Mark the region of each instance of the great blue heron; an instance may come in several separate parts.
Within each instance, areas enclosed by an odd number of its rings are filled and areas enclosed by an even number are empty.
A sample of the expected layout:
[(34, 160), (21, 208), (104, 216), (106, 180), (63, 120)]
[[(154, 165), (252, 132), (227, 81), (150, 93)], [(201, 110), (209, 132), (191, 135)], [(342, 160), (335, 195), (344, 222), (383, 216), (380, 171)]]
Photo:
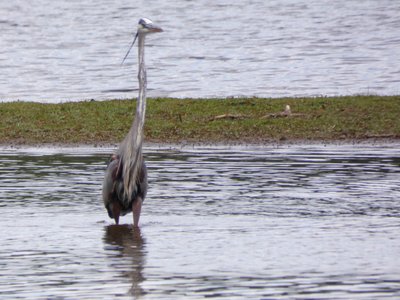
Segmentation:
[(108, 212), (109, 217), (114, 218), (117, 225), (119, 222), (119, 216), (124, 215), (132, 211), (133, 215), (134, 226), (138, 227), (142, 204), (147, 192), (147, 169), (142, 155), (143, 129), (145, 120), (146, 102), (146, 87), (147, 83), (144, 59), (144, 52), (145, 38), (148, 34), (162, 31), (162, 29), (147, 18), (143, 18), (139, 20), (137, 33), (122, 63), (124, 62), (135, 42), (138, 38), (138, 63), (139, 69), (138, 73), (139, 87), (139, 92), (136, 107), (136, 112), (135, 117), (129, 132), (120, 145), (116, 153), (111, 157), (110, 162), (105, 173), (105, 177), (103, 183), (103, 198), (104, 204)]

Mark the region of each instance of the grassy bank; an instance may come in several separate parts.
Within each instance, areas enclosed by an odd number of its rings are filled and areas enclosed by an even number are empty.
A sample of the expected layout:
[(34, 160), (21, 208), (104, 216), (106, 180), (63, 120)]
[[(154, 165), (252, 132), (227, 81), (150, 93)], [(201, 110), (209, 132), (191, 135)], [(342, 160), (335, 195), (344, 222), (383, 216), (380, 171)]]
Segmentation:
[[(326, 140), (384, 138), (400, 138), (400, 96), (351, 96), (332, 98), (291, 98), (273, 99), (251, 98), (219, 99), (172, 99), (168, 98), (148, 99), (148, 103), (145, 130), (145, 139), (149, 142), (167, 142), (171, 143), (194, 142), (218, 143), (223, 142), (240, 142), (259, 143), (278, 140)], [(87, 143), (91, 144), (114, 143), (121, 141), (128, 131), (134, 115), (135, 100), (114, 100), (100, 102), (94, 101), (57, 104), (43, 104), (24, 102), (0, 103), (0, 143), (36, 144), (41, 143)], [(292, 114), (288, 116), (281, 113), (286, 105), (290, 105)]]

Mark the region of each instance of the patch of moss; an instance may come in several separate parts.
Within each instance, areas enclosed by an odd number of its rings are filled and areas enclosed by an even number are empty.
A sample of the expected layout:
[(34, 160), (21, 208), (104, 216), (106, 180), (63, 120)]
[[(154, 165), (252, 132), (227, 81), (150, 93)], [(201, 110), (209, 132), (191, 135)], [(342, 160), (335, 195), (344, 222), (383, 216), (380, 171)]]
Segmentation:
[[(179, 143), (184, 142), (203, 142), (207, 143), (242, 142), (257, 143), (274, 140), (325, 140), (377, 138), (381, 137), (400, 138), (400, 96), (346, 96), (342, 97), (298, 98), (281, 98), (277, 99), (261, 98), (190, 99), (158, 98), (148, 99), (148, 103), (145, 130), (145, 140), (151, 142)], [(43, 143), (119, 143), (127, 133), (134, 117), (136, 100), (112, 100), (110, 101), (91, 101), (54, 104), (46, 104), (27, 102), (0, 103), (0, 144), (10, 143), (36, 144)], [(290, 105), (292, 114), (286, 115), (282, 113), (286, 105)]]

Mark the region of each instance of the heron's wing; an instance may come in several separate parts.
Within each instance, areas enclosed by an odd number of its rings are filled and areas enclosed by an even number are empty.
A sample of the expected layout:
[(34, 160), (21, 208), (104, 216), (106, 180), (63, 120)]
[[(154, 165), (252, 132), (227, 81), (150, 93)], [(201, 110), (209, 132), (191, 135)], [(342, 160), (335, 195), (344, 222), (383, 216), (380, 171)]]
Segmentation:
[(142, 198), (143, 202), (146, 196), (148, 187), (147, 172), (147, 168), (145, 162), (143, 161), (140, 172), (139, 183), (138, 182), (140, 197)]
[(114, 191), (114, 186), (116, 177), (115, 177), (118, 170), (119, 163), (119, 159), (114, 159), (116, 160), (111, 161), (106, 170), (103, 182), (103, 189), (102, 193), (104, 205), (107, 206), (111, 201), (111, 197)]

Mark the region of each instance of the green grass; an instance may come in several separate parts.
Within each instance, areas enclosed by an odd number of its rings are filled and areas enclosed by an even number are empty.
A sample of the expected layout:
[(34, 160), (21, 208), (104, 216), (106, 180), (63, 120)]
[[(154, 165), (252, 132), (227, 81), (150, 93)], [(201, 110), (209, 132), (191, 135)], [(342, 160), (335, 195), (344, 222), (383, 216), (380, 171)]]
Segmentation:
[[(193, 142), (216, 143), (236, 142), (259, 143), (277, 140), (328, 140), (376, 138), (400, 138), (400, 96), (343, 96), (345, 97), (295, 98), (265, 99), (261, 98), (207, 99), (182, 99), (162, 98), (148, 99), (148, 103), (145, 130), (145, 140), (151, 142), (165, 142), (172, 143)], [(38, 144), (43, 143), (82, 143), (95, 144), (120, 142), (127, 133), (134, 117), (135, 100), (113, 100), (111, 101), (92, 101), (55, 104), (44, 104), (25, 102), (0, 103), (0, 143)], [(298, 115), (287, 117), (277, 117), (273, 115), (283, 111), (286, 104), (290, 105), (293, 113)], [(238, 118), (214, 118), (224, 114), (238, 116)]]

